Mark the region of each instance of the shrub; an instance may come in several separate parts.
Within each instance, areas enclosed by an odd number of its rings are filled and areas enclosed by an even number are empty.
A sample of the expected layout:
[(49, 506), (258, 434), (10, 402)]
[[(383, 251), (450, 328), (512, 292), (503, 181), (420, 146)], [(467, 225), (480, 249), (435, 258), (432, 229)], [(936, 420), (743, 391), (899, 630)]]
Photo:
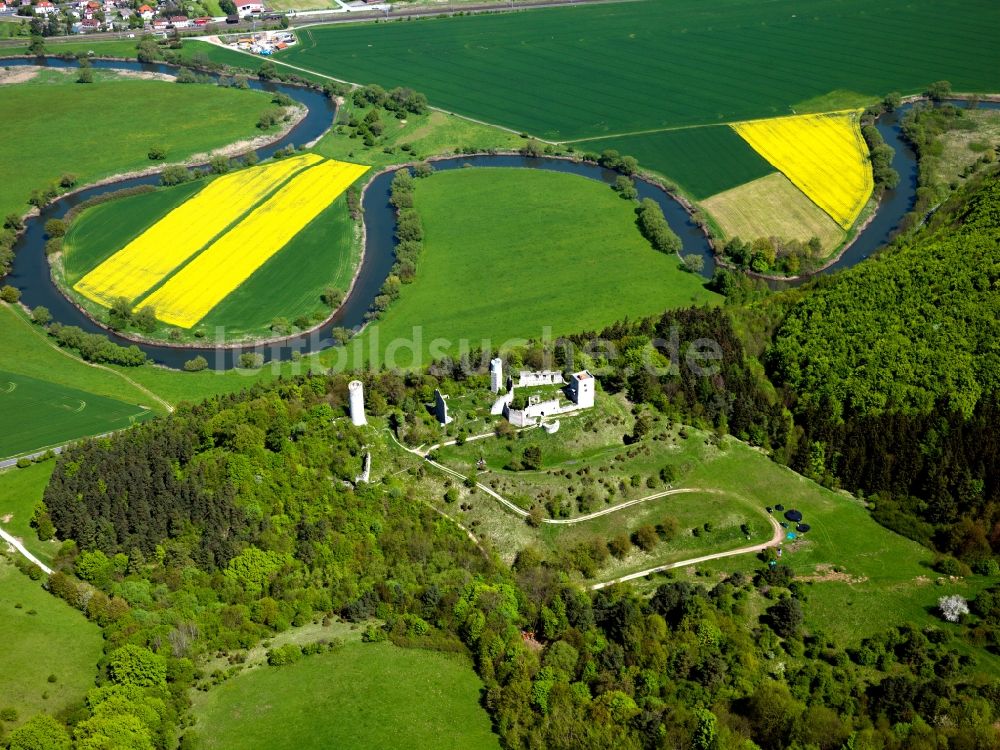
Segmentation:
[(188, 372), (197, 372), (206, 369), (208, 365), (206, 358), (200, 355), (186, 361), (183, 366), (183, 369)]

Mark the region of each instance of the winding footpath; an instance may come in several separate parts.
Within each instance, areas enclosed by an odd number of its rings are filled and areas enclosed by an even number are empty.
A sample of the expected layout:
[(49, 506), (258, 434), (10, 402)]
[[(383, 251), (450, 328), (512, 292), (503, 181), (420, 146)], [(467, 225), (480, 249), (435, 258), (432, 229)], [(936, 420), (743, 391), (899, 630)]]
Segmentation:
[[(717, 559), (759, 552), (780, 545), (785, 537), (785, 530), (773, 516), (769, 515), (768, 519), (773, 528), (772, 536), (768, 541), (649, 568), (608, 581), (592, 584), (589, 588), (594, 590), (637, 579), (662, 571), (690, 566)], [(567, 525), (585, 522), (647, 502), (679, 494), (698, 493), (724, 495), (723, 491), (704, 488), (679, 488), (670, 489), (609, 507), (589, 514), (569, 519), (541, 519), (542, 524)], [(464, 482), (468, 477), (428, 457), (432, 452), (442, 447), (457, 444), (456, 440), (436, 444), (427, 449), (406, 447), (395, 436), (391, 430), (387, 430), (392, 440), (404, 450), (422, 459), (444, 473)], [(521, 518), (527, 518), (529, 513), (484, 484), (476, 482), (475, 487), (493, 498)], [(489, 432), (466, 438), (465, 442), (493, 437), (495, 433)]]

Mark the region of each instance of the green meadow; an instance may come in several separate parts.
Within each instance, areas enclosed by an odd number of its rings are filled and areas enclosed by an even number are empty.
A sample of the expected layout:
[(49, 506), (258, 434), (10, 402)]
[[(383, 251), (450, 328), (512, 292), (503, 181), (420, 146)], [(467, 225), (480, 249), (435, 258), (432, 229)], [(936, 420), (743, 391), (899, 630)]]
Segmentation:
[(370, 644), (353, 642), (331, 652), (306, 657), (296, 663), (279, 667), (265, 667), (237, 676), (195, 697), (197, 748), (235, 750), (266, 747), (270, 750), (304, 750), (308, 748), (350, 748), (354, 750), (379, 750), (386, 748), (433, 750), (494, 750), (499, 748), (498, 738), (492, 733), (488, 716), (479, 703), (482, 685), (468, 660), (455, 654), (399, 648), (387, 643)]
[(51, 566), (52, 561), (59, 547), (59, 542), (53, 540), (45, 541), (39, 540), (35, 529), (30, 526), (36, 504), (42, 500), (44, 491), (55, 465), (55, 461), (45, 461), (22, 468), (13, 468), (0, 471), (0, 527), (20, 540), (27, 550), (44, 563)]
[[(634, 202), (623, 200), (605, 184), (579, 176), (538, 170), (480, 168), (442, 172), (418, 182), (414, 199), (426, 233), (416, 277), (376, 324), (370, 325), (347, 349), (384, 362), (394, 341), (414, 341), (414, 328), (419, 327), (421, 360), (426, 364), (430, 352), (454, 351), (464, 338), (474, 346), (489, 338), (495, 346), (514, 338), (540, 338), (548, 328), (553, 336), (598, 328), (627, 316), (653, 315), (667, 308), (712, 302), (718, 297), (704, 289), (702, 277), (679, 270), (679, 258), (655, 251), (635, 227)], [(412, 351), (402, 346), (392, 356), (397, 366), (406, 367), (412, 362)], [(433, 348), (434, 339), (446, 339), (449, 343)]]
[(98, 661), (102, 653), (103, 640), (98, 626), (87, 621), (83, 614), (44, 590), (40, 581), (33, 581), (0, 555), (0, 640), (3, 644), (3, 668), (0, 672), (0, 708), (13, 707), (18, 715), (18, 724), (41, 710), (53, 714), (81, 705), (87, 690), (94, 686)]
[(157, 165), (147, 157), (151, 146), (163, 146), (168, 162), (181, 161), (241, 139), (258, 136), (257, 117), (272, 106), (268, 96), (258, 92), (199, 85), (186, 85), (157, 81), (98, 77), (93, 84), (77, 84), (75, 73), (63, 75), (46, 76), (44, 82), (31, 82), (0, 87), (0, 108), (4, 113), (4, 125), (12, 132), (23, 134), (55, 134), (51, 137), (11, 137), (0, 142), (0, 159), (8, 176), (0, 182), (0, 215), (25, 211), (32, 190), (45, 188), (66, 173), (73, 173), (81, 185), (104, 177)]

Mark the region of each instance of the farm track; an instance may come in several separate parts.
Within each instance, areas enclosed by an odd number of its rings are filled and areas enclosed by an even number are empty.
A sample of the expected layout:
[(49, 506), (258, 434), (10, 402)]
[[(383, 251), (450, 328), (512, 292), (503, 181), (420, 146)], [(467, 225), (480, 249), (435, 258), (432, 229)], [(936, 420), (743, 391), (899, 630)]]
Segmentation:
[(0, 528), (0, 537), (30, 562), (39, 568), (48, 575), (52, 574), (53, 570), (47, 566), (26, 549), (18, 539), (7, 532)]

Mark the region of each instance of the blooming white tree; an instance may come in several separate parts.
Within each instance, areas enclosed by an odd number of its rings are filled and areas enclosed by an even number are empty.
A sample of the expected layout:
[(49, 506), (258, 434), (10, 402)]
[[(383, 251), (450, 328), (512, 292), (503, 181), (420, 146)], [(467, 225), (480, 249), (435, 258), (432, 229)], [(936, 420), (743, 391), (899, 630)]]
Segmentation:
[(939, 598), (938, 605), (945, 620), (952, 622), (958, 622), (961, 616), (970, 612), (966, 599), (960, 595), (955, 594), (950, 596), (943, 596)]

